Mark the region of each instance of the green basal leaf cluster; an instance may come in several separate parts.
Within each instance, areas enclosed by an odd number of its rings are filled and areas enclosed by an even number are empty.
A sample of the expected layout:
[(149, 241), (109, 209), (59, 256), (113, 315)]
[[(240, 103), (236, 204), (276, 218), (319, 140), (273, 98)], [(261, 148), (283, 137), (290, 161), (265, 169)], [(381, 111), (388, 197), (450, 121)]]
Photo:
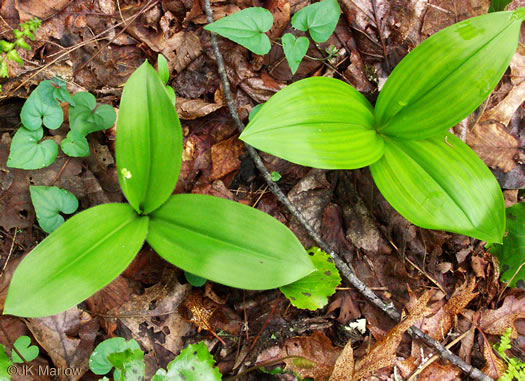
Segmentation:
[[(90, 356), (89, 365), (91, 371), (97, 375), (107, 375), (114, 367), (113, 376), (114, 381), (135, 381), (144, 380), (145, 372), (144, 354), (136, 340), (126, 340), (119, 337), (104, 340), (98, 345)], [(191, 344), (186, 348), (167, 365), (167, 370), (158, 369), (151, 381), (220, 381), (223, 377), (215, 366), (215, 362), (204, 343)]]
[(510, 336), (512, 332), (512, 328), (508, 328), (505, 332), (500, 339), (500, 343), (494, 345), (494, 348), (507, 365), (507, 369), (504, 374), (500, 377), (498, 381), (502, 381), (525, 380), (525, 364), (518, 359), (512, 357), (508, 357), (506, 353), (507, 350), (511, 349)]
[[(179, 175), (182, 153), (182, 130), (174, 105), (174, 99), (165, 85), (167, 81), (167, 68), (159, 61), (160, 76), (146, 61), (129, 78), (123, 90), (116, 133), (116, 162), (120, 185), (128, 203), (113, 203), (96, 206), (78, 213), (63, 223), (58, 213), (73, 211), (75, 202), (54, 190), (35, 187), (31, 189), (35, 205), (40, 223), (56, 229), (26, 256), (15, 271), (9, 287), (4, 309), (5, 314), (34, 317), (57, 314), (81, 302), (110, 283), (129, 265), (145, 241), (162, 257), (188, 273), (233, 287), (252, 290), (277, 288), (294, 282), (314, 272), (316, 268), (295, 235), (281, 223), (265, 213), (229, 200), (198, 194), (172, 194)], [(107, 120), (104, 114), (93, 108), (93, 99), (81, 93), (73, 97), (70, 118), (82, 118), (84, 127), (78, 131), (83, 134), (99, 127), (99, 121)], [(48, 111), (56, 106), (58, 95), (42, 96), (36, 89), (39, 100), (27, 115), (32, 121), (26, 124), (42, 131), (41, 123), (47, 126), (60, 126), (60, 117)], [(53, 202), (46, 208), (41, 205), (46, 200)]]
[(503, 198), (500, 187), (491, 172), (467, 145), (447, 131), (470, 114), (486, 99), (502, 77), (516, 49), (519, 38), (521, 24), (525, 17), (525, 9), (521, 8), (513, 12), (496, 12), (466, 20), (446, 28), (426, 40), (406, 56), (390, 75), (379, 95), (375, 108), (355, 89), (340, 80), (322, 77), (310, 78), (299, 81), (278, 92), (253, 116), (240, 138), (258, 149), (298, 164), (325, 169), (353, 169), (369, 166), (376, 185), (387, 200), (399, 213), (416, 225), (426, 228), (444, 230), (467, 235), (489, 242), (501, 243), (505, 227), (505, 214)]
[(19, 28), (13, 30), (15, 41), (13, 42), (9, 42), (4, 40), (0, 40), (0, 77), (5, 78), (9, 77), (8, 61), (12, 61), (18, 63), (21, 67), (25, 64), (18, 54), (16, 48), (21, 48), (29, 51), (32, 47), (27, 43), (26, 39), (35, 40), (35, 34), (41, 25), (41, 20), (34, 18), (21, 24)]
[(10, 153), (7, 163), (8, 167), (30, 170), (45, 168), (53, 163), (58, 154), (58, 145), (52, 140), (45, 140), (41, 141), (44, 135), (44, 127), (54, 130), (62, 126), (64, 119), (64, 113), (60, 102), (69, 102), (69, 124), (70, 130), (60, 146), (64, 153), (72, 157), (82, 157), (89, 156), (89, 146), (86, 136), (90, 133), (106, 129), (114, 125), (116, 114), (112, 106), (103, 104), (98, 106), (94, 96), (87, 92), (80, 92), (71, 97), (66, 87), (66, 83), (57, 78), (51, 80), (42, 81), (27, 99), (23, 106), (20, 114), (22, 125), (13, 138), (10, 149)]

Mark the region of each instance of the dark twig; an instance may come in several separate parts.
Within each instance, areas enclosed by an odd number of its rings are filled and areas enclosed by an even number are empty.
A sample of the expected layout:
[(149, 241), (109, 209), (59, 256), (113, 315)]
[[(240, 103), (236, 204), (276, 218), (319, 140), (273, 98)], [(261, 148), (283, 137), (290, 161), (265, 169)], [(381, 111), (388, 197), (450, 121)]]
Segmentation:
[[(367, 286), (358, 278), (352, 267), (348, 264), (323, 240), (321, 236), (306, 220), (302, 214), (272, 179), (260, 156), (254, 148), (246, 144), (247, 151), (266, 182), (271, 191), (281, 203), (285, 205), (289, 212), (301, 225), (320, 248), (329, 254), (342, 274), (350, 283), (354, 287), (373, 304), (395, 321), (399, 321), (401, 316), (394, 306), (392, 302), (386, 303), (382, 300)], [(459, 368), (473, 379), (487, 381), (493, 380), (478, 369), (473, 367), (454, 354), (440, 343), (434, 340), (416, 327), (412, 326), (407, 332), (414, 337), (422, 340), (437, 351), (439, 355)], [(217, 63), (218, 71), (223, 85), (224, 93), (231, 116), (241, 133), (245, 127), (238, 115), (227, 76), (223, 57), (220, 51), (216, 34), (210, 31), (212, 47)], [(208, 23), (214, 22), (210, 2), (210, 0), (203, 0)]]

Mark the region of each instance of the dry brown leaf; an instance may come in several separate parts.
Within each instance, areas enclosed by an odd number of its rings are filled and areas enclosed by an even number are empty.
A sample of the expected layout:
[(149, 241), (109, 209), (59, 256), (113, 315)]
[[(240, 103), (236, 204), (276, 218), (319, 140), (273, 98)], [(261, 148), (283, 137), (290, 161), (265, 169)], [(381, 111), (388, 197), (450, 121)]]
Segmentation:
[(352, 343), (350, 339), (345, 346), (343, 350), (337, 359), (334, 368), (332, 375), (330, 377), (329, 381), (352, 381), (353, 377), (354, 367), (354, 363)]
[(240, 163), (239, 157), (244, 151), (244, 144), (235, 136), (211, 146), (211, 151), (212, 169), (209, 178), (212, 181), (220, 178), (232, 172), (240, 169)]
[(282, 357), (291, 356), (298, 356), (307, 360), (293, 359), (287, 359), (283, 361), (286, 363), (286, 369), (294, 372), (303, 378), (310, 377), (317, 381), (325, 381), (332, 373), (336, 362), (341, 352), (341, 349), (334, 347), (328, 337), (320, 331), (316, 331), (310, 336), (305, 336), (295, 337), (287, 340), (284, 345), (281, 352)]
[(85, 372), (89, 369), (89, 357), (94, 347), (94, 343), (98, 329), (98, 321), (76, 307), (74, 307), (62, 313), (49, 317), (28, 319), (28, 327), (39, 344), (47, 353), (56, 367), (60, 369), (73, 368), (78, 370), (78, 374), (67, 376), (65, 373), (59, 374), (59, 380), (70, 381), (74, 381), (80, 379)]
[(417, 303), (412, 309), (409, 315), (388, 332), (384, 337), (375, 343), (368, 354), (363, 358), (356, 362), (353, 378), (356, 381), (373, 374), (376, 371), (382, 368), (393, 366), (396, 361), (396, 352), (402, 338), (402, 336), (409, 327), (422, 318), (427, 309), (427, 304), (432, 295), (432, 291), (427, 291), (418, 299)]
[(20, 21), (23, 22), (28, 20), (34, 17), (44, 20), (58, 13), (70, 3), (70, 0), (16, 0), (15, 6), (19, 13)]
[(497, 356), (492, 349), (490, 345), (485, 341), (483, 345), (483, 354), (486, 362), (484, 368), (483, 366), (482, 372), (488, 376), (496, 380), (500, 378), (505, 372), (507, 368), (507, 366), (504, 361)]
[[(233, 4), (226, 4), (228, 5), (212, 6), (212, 9), (214, 21), (216, 21), (221, 18), (231, 15), (241, 10), (237, 5)], [(207, 20), (206, 15), (202, 15), (192, 19), (193, 23), (198, 24), (206, 24)]]
[(177, 97), (176, 104), (177, 113), (180, 118), (184, 120), (193, 120), (207, 115), (223, 107), (223, 104), (213, 103), (209, 103), (201, 99), (189, 99)]
[(456, 381), (461, 379), (461, 370), (455, 366), (451, 364), (442, 365), (438, 362), (434, 362), (426, 368), (420, 374), (417, 379), (419, 381), (433, 381), (437, 380), (442, 381)]
[(525, 296), (519, 299), (512, 295), (510, 295), (505, 298), (502, 306), (495, 310), (486, 310), (481, 312), (480, 327), (485, 333), (499, 336), (503, 335), (507, 328), (511, 328), (512, 331), (510, 337), (514, 339), (518, 337), (518, 333), (514, 325), (514, 320), (521, 318), (525, 318)]
[(454, 319), (470, 302), (478, 293), (473, 291), (476, 287), (476, 280), (472, 278), (457, 289), (454, 294), (440, 310), (434, 315), (424, 320), (420, 329), (436, 340), (442, 340), (447, 334), (452, 326)]
[(281, 37), (289, 22), (291, 17), (290, 4), (289, 0), (268, 0), (265, 5), (266, 9), (268, 9), (272, 14), (274, 18), (274, 22), (272, 27), (267, 33), (269, 38), (273, 39)]

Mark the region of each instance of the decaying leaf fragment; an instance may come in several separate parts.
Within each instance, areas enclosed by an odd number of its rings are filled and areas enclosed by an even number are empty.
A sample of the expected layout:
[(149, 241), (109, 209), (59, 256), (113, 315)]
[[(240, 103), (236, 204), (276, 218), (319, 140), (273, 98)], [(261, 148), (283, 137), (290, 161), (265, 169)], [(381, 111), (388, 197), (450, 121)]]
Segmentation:
[[(426, 311), (428, 302), (432, 295), (432, 291), (427, 291), (418, 299), (417, 303), (407, 317), (393, 328), (380, 340), (375, 343), (368, 355), (356, 362), (353, 376), (353, 380), (359, 380), (372, 374), (379, 369), (392, 366), (396, 361), (396, 351), (406, 330), (417, 321), (421, 319)], [(333, 379), (330, 381), (339, 381), (339, 379)], [(342, 378), (341, 380), (346, 380)]]
[(480, 322), (480, 328), (487, 334), (502, 336), (508, 327), (512, 330), (510, 337), (514, 339), (518, 337), (518, 333), (514, 324), (515, 320), (521, 318), (525, 318), (525, 297), (517, 298), (513, 295), (509, 295), (505, 299), (502, 306), (495, 310), (487, 310), (482, 312)]

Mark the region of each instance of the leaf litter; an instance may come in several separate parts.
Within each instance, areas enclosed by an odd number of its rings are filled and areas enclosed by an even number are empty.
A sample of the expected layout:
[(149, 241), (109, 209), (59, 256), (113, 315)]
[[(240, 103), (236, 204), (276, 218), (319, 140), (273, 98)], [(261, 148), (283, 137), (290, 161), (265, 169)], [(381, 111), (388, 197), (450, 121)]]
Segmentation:
[[(262, 154), (268, 169), (281, 175), (279, 183), (291, 200), (353, 266), (361, 278), (381, 296), (406, 312), (404, 320), (396, 325), (343, 282), (324, 308), (306, 313), (275, 299), (275, 294), (244, 292), (209, 283), (218, 297), (190, 289), (181, 273), (145, 248), (124, 274), (84, 304), (57, 317), (24, 320), (3, 317), (0, 322), (9, 334), (8, 340), (0, 334), (0, 341), (9, 348), (18, 335), (28, 335), (41, 348), (36, 363), (56, 367), (76, 366), (85, 374), (91, 349), (104, 338), (118, 336), (136, 339), (147, 352), (145, 356), (147, 373), (150, 377), (158, 366), (164, 366), (187, 345), (205, 339), (220, 369), (233, 373), (257, 363), (266, 349), (276, 348), (271, 367), (282, 366), (288, 374), (274, 375), (274, 379), (296, 380), (291, 372), (318, 380), (347, 380), (378, 376), (388, 379), (396, 372), (407, 378), (421, 366), (418, 380), (461, 378), (457, 368), (440, 360), (424, 365), (433, 352), (404, 334), (409, 325), (415, 325), (436, 339), (449, 344), (455, 336), (462, 339), (451, 349), (495, 378), (502, 373), (501, 361), (490, 347), (508, 327), (519, 357), (525, 347), (523, 291), (506, 289), (498, 284), (498, 265), (477, 242), (465, 237), (419, 229), (400, 217), (379, 194), (365, 169), (346, 174), (311, 170)], [(140, 63), (161, 53), (166, 56), (184, 133), (184, 157), (177, 192), (213, 194), (259, 208), (291, 227), (306, 245), (312, 242), (267, 189), (249, 162), (228, 114), (208, 34), (201, 29), (207, 22), (199, 1), (161, 1), (122, 30), (121, 20), (136, 16), (148, 2), (111, 0), (59, 2), (5, 0), (0, 8), (0, 14), (12, 28), (35, 15), (45, 20), (31, 51), (23, 51), (27, 69), (35, 71), (53, 63), (30, 80), (28, 70), (13, 66), (12, 76), (3, 83), (3, 95), (10, 95), (0, 106), (0, 232), (2, 300), (10, 277), (21, 257), (46, 235), (38, 228), (29, 193), (29, 185), (57, 186), (72, 192), (80, 201), (80, 210), (101, 203), (121, 201), (114, 160), (114, 129), (89, 135), (90, 157), (67, 160), (61, 153), (50, 168), (26, 171), (6, 167), (9, 145), (20, 120), (12, 105), (23, 100), (41, 80), (62, 76), (71, 92), (88, 91), (96, 95), (98, 102), (117, 106), (123, 83)], [(340, 51), (333, 70), (321, 61), (305, 58), (296, 71), (293, 80), (317, 75), (341, 77), (373, 99), (395, 65), (423, 39), (457, 21), (487, 12), (490, 1), (342, 1), (342, 16), (334, 34), (321, 49), (333, 44)], [(523, 130), (524, 54), (522, 45), (512, 60), (509, 71), (482, 109), (454, 129), (493, 170), (503, 188), (515, 193), (514, 202), (519, 201), (525, 184), (523, 164)], [(267, 56), (261, 58), (228, 41), (220, 40), (237, 108), (244, 119), (251, 109), (293, 81), (280, 46), (274, 45)], [(289, 25), (292, 15), (310, 3), (278, 0), (264, 3), (277, 21), (267, 35), (274, 39), (293, 31)], [(211, 5), (217, 19), (254, 5), (249, 1), (218, 1)], [(365, 317), (367, 333), (357, 335), (348, 327), (353, 320)], [(61, 128), (44, 137), (58, 143), (67, 137)], [(306, 53), (308, 57), (321, 58), (312, 44)], [(304, 360), (279, 360), (289, 355), (299, 356)], [(254, 302), (243, 309), (236, 309), (248, 299)], [(260, 374), (251, 372), (247, 379), (259, 379)], [(5, 25), (2, 30), (7, 38), (10, 32)]]

